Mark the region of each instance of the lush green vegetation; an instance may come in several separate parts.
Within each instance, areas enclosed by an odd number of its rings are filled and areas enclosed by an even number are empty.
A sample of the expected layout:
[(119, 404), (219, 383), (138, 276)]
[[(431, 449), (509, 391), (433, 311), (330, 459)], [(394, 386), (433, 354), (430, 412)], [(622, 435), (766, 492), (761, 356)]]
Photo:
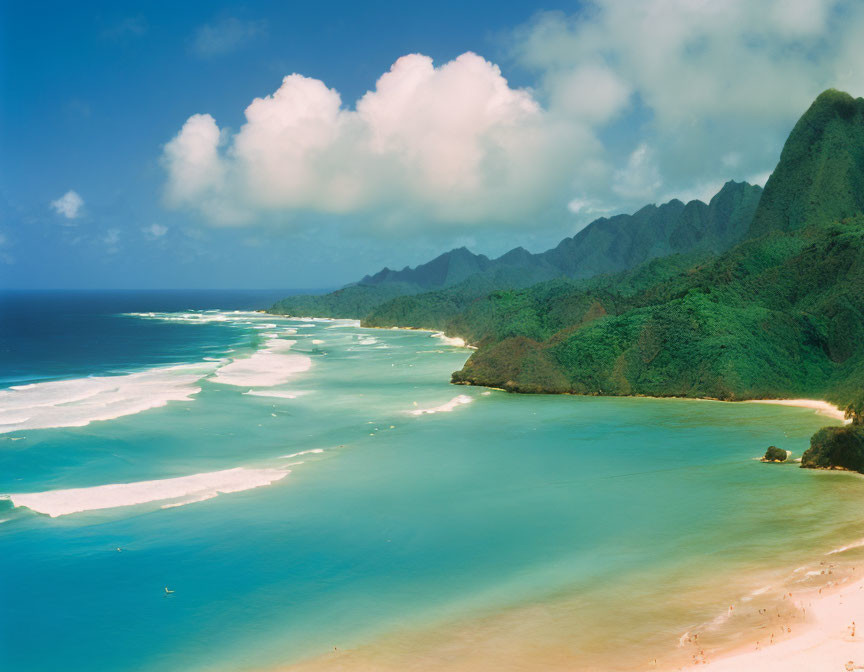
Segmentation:
[(864, 426), (864, 389), (857, 395), (852, 397), (852, 399), (847, 405), (844, 410), (844, 416), (852, 425), (859, 426)]
[[(486, 298), (485, 314), (494, 316), (493, 324), (480, 333), (469, 312), (453, 320), (450, 332), (467, 337), (481, 346), (453, 381), (491, 385), (524, 392), (549, 391), (588, 394), (710, 397), (724, 399), (807, 396), (845, 403), (864, 383), (864, 216), (833, 225), (771, 234), (744, 243), (715, 261), (693, 267), (634, 294), (575, 289), (554, 298), (543, 285), (518, 293), (495, 293)], [(469, 314), (470, 329), (459, 322)]]
[(784, 146), (779, 163), (765, 187), (753, 224), (753, 234), (760, 235), (772, 230), (789, 230), (841, 220), (864, 210), (864, 99), (856, 99), (845, 93), (831, 89), (821, 94), (797, 123)]
[(301, 316), (321, 316), (357, 319), (370, 311), (376, 306), (400, 295), (416, 293), (422, 290), (419, 287), (394, 283), (374, 287), (351, 285), (326, 295), (300, 295), (288, 297), (277, 302), (268, 312), (275, 314)]
[(802, 456), (801, 466), (805, 468), (840, 468), (864, 473), (864, 429), (859, 425), (849, 425), (842, 427), (826, 427), (818, 431), (811, 439), (811, 446)]
[[(707, 204), (695, 200), (686, 205), (677, 199), (660, 206), (650, 205), (633, 214), (597, 219), (571, 238), (566, 238), (554, 248), (539, 254), (532, 254), (520, 247), (492, 260), (462, 248), (452, 250), (425, 264), (396, 271), (386, 268), (356, 284), (323, 296), (288, 297), (274, 305), (272, 312), (283, 314), (360, 318), (367, 317), (370, 324), (384, 323), (415, 326), (437, 326), (476, 299), (494, 290), (521, 288), (550, 280), (591, 278), (603, 274), (614, 274), (671, 254), (710, 254), (725, 250), (745, 236), (761, 195), (761, 188), (744, 183), (728, 182)], [(409, 297), (432, 290), (421, 299), (407, 299), (373, 316), (370, 311), (398, 296)]]
[[(430, 292), (408, 291), (368, 308), (364, 322), (368, 325), (430, 327), (464, 338), (479, 347), (452, 381), (493, 386), (521, 392), (565, 392), (583, 394), (706, 397), (725, 399), (808, 397), (861, 406), (852, 417), (861, 418), (864, 364), (864, 101), (832, 90), (821, 95), (795, 126), (757, 209), (758, 189), (730, 182), (708, 205), (673, 201), (660, 207), (650, 206), (631, 216), (600, 220), (543, 255), (512, 254), (509, 267), (487, 268)], [(412, 277), (410, 268), (373, 287)], [(444, 277), (440, 261), (423, 278)], [(462, 270), (471, 264), (466, 250), (459, 255)], [(555, 277), (543, 277), (550, 266), (555, 269)]]
[(769, 446), (762, 460), (766, 462), (785, 462), (787, 458), (787, 452), (775, 446)]
[[(521, 293), (494, 293), (452, 320), (448, 331), (468, 337), (481, 347), (454, 377), (454, 382), (492, 385), (521, 392), (567, 392), (590, 394), (711, 397), (723, 399), (810, 396), (845, 404), (856, 398), (864, 384), (864, 218), (859, 205), (854, 214), (835, 221), (836, 202), (831, 199), (823, 210), (804, 207), (803, 224), (791, 216), (800, 210), (782, 205), (782, 194), (799, 192), (808, 179), (831, 187), (833, 193), (864, 194), (858, 187), (864, 168), (864, 162), (850, 162), (849, 156), (864, 155), (864, 116), (859, 112), (864, 102), (833, 91), (822, 95), (797, 125), (769, 184), (773, 202), (758, 207), (750, 238), (717, 259), (652, 282), (624, 284), (622, 277), (612, 278), (603, 286), (574, 286), (560, 296), (550, 295), (547, 287), (533, 287)], [(848, 142), (859, 146), (832, 153), (845, 130)], [(561, 312), (561, 303), (568, 307), (562, 323), (549, 318)], [(811, 141), (808, 162), (801, 147), (805, 141)]]

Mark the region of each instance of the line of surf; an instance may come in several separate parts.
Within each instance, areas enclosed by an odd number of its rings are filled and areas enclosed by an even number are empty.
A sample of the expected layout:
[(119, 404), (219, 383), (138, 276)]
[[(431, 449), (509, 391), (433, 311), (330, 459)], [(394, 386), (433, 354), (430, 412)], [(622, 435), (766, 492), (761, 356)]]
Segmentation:
[(450, 412), (459, 406), (473, 402), (473, 398), (467, 395), (458, 395), (458, 396), (445, 403), (435, 407), (424, 409), (415, 409), (407, 411), (409, 414), (417, 416), (428, 414), (433, 414), (441, 412)]
[(311, 368), (312, 360), (308, 356), (287, 353), (297, 341), (270, 337), (264, 345), (248, 357), (235, 359), (219, 368), (210, 380), (211, 382), (236, 386), (261, 387), (271, 387), (285, 383), (297, 373), (304, 372)]
[(165, 502), (163, 509), (207, 500), (222, 494), (233, 493), (269, 485), (282, 479), (290, 473), (289, 469), (273, 468), (250, 468), (238, 467), (230, 469), (181, 477), (128, 483), (118, 483), (82, 488), (64, 489), (27, 493), (10, 493), (2, 496), (12, 501), (15, 507), (25, 507), (51, 517), (158, 502)]
[(0, 391), (0, 433), (32, 429), (85, 426), (92, 422), (110, 420), (163, 406), (172, 401), (187, 401), (200, 391), (197, 382), (217, 369), (218, 362), (203, 362), (154, 368), (116, 376), (96, 376), (15, 386)]

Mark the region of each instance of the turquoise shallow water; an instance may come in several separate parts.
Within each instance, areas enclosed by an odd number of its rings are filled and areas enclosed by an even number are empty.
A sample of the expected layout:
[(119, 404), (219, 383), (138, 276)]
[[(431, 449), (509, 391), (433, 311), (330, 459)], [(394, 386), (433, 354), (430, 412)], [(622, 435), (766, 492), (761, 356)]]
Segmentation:
[[(470, 353), (423, 332), (365, 330), (345, 323), (300, 322), (266, 316), (210, 311), (113, 317), (146, 328), (170, 324), (172, 336), (200, 343), (170, 363), (206, 363), (187, 399), (77, 427), (27, 428), (32, 409), (13, 418), (17, 428), (0, 436), (0, 493), (12, 496), (0, 506), (0, 668), (35, 670), (236, 670), (294, 662), (371, 642), (467, 624), (531, 604), (581, 599), (584, 608), (560, 613), (543, 626), (552, 639), (565, 633), (574, 656), (603, 656), (604, 627), (633, 615), (635, 645), (674, 646), (680, 626), (712, 619), (720, 606), (845, 542), (864, 537), (858, 478), (753, 462), (772, 443), (801, 455), (813, 430), (830, 422), (804, 409), (700, 401), (524, 396), (448, 385), (447, 380)], [(278, 480), (194, 502), (182, 497), (161, 498), (150, 485), (144, 503), (96, 510), (98, 486), (185, 477), (239, 468), (250, 477)], [(698, 592), (703, 601), (678, 605), (646, 624), (641, 608), (665, 589)], [(160, 373), (154, 388), (135, 385), (110, 394), (116, 409), (176, 383), (176, 373)], [(43, 497), (28, 506), (15, 495), (87, 487), (62, 499), (83, 511), (50, 517), (58, 504)], [(275, 386), (250, 383), (285, 365), (301, 369)], [(41, 417), (51, 417), (70, 402), (52, 392)], [(247, 395), (248, 390), (289, 394), (295, 398)], [(270, 346), (286, 339), (296, 343), (284, 353)], [(239, 385), (216, 382), (229, 373)], [(245, 370), (221, 368), (246, 360)]]

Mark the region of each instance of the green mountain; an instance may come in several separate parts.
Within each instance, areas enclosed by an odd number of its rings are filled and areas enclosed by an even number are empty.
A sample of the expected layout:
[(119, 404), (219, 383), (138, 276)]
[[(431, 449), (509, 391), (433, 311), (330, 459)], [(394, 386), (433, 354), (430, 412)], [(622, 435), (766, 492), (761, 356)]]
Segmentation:
[(830, 89), (819, 96), (794, 127), (763, 193), (748, 185), (729, 183), (707, 204), (675, 201), (659, 206), (649, 206), (632, 215), (599, 220), (540, 256), (517, 250), (507, 266), (460, 250), (461, 258), (453, 273), (438, 264), (375, 275), (360, 293), (405, 283), (413, 289), (379, 303), (360, 303), (368, 326), (408, 326), (437, 328), (478, 346), (461, 371), (454, 372), (452, 382), (492, 386), (520, 392), (703, 397), (726, 399), (811, 397), (856, 409), (856, 425), (819, 431), (802, 459), (802, 466), (847, 468), (864, 472), (864, 177), (864, 100)]
[(325, 295), (300, 295), (290, 296), (275, 303), (267, 312), (282, 315), (325, 317), (353, 319), (357, 319), (367, 314), (376, 307), (400, 296), (418, 293), (424, 290), (416, 285), (395, 282), (372, 286), (350, 285)]
[(725, 399), (808, 396), (846, 404), (864, 388), (864, 215), (862, 209), (864, 170), (864, 100), (827, 90), (804, 115), (789, 138), (753, 220), (747, 240), (712, 261), (696, 263), (683, 270), (666, 265), (666, 275), (637, 270), (650, 281), (633, 283), (633, 272), (584, 286), (546, 284), (515, 291), (496, 291), (473, 302), (444, 326), (448, 333), (464, 336), (481, 347), (453, 377), (455, 382), (489, 385), (524, 392), (570, 392), (584, 394), (710, 397)]
[(633, 214), (595, 220), (574, 236), (563, 240), (555, 248), (535, 255), (519, 246), (496, 259), (474, 254), (465, 248), (454, 249), (422, 265), (397, 271), (386, 268), (347, 287), (326, 295), (288, 297), (275, 304), (270, 312), (282, 314), (361, 318), (368, 316), (372, 310), (399, 296), (406, 297), (404, 306), (396, 306), (393, 310), (405, 312), (412, 303), (410, 297), (424, 292), (456, 288), (447, 301), (453, 300), (458, 305), (495, 289), (526, 287), (544, 281), (561, 278), (582, 279), (629, 269), (652, 259), (676, 253), (700, 254), (721, 252), (742, 239), (747, 232), (762, 191), (760, 187), (743, 183), (729, 182), (706, 204), (698, 200), (686, 204), (676, 199), (660, 206), (648, 205)]
[(784, 147), (777, 167), (767, 183), (753, 223), (752, 235), (761, 235), (773, 230), (792, 230), (811, 225), (828, 223), (852, 216), (864, 210), (864, 99), (855, 99), (845, 93), (830, 89), (821, 94), (796, 124)]
[(633, 214), (597, 219), (575, 236), (564, 240), (555, 248), (540, 255), (567, 277), (587, 278), (600, 274), (620, 272), (655, 258), (677, 253), (714, 252), (724, 251), (743, 238), (747, 233), (762, 192), (761, 187), (730, 181), (706, 204), (697, 200), (685, 204), (676, 199), (660, 206), (648, 205)]
[(803, 396), (845, 403), (864, 385), (864, 215), (838, 223), (786, 232), (774, 232), (743, 243), (713, 262), (688, 268), (631, 295), (618, 290), (614, 282), (605, 290), (540, 286), (518, 291), (493, 292), (448, 323), (447, 332), (468, 337), (481, 346), (455, 376), (453, 381), (489, 385), (524, 392), (570, 392), (584, 394), (707, 397), (730, 399)]
[(398, 283), (414, 286), (426, 290), (435, 289), (452, 286), (478, 274), (494, 275), (498, 271), (514, 270), (528, 274), (535, 272), (542, 276), (558, 274), (556, 270), (544, 262), (541, 255), (533, 255), (522, 248), (517, 248), (492, 261), (484, 255), (476, 255), (463, 246), (443, 254), (431, 261), (413, 268), (406, 267), (400, 271), (395, 271), (385, 268), (374, 275), (364, 277), (357, 285), (362, 286), (380, 286)]

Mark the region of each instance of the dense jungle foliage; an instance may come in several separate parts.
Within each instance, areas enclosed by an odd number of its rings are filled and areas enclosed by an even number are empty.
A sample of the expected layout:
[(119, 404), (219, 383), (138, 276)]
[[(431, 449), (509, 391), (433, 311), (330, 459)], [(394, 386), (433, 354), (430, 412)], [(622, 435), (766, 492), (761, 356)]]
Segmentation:
[[(464, 338), (479, 348), (453, 377), (453, 382), (493, 386), (521, 392), (707, 397), (727, 399), (810, 396), (846, 405), (864, 386), (864, 101), (830, 89), (819, 96), (795, 127), (757, 205), (751, 186), (731, 182), (706, 206), (676, 202), (644, 209), (627, 219), (602, 219), (543, 255), (517, 254), (523, 261), (473, 274), (431, 292), (415, 290), (371, 306), (358, 301), (355, 307), (367, 326), (406, 326), (436, 328)], [(568, 268), (579, 250), (564, 253), (580, 238), (593, 241), (607, 258), (616, 257), (620, 265), (605, 274), (584, 260)], [(538, 275), (523, 274), (524, 264), (534, 264), (538, 255), (561, 272), (534, 285)], [(618, 244), (600, 244), (605, 236), (618, 237)], [(637, 242), (643, 248), (639, 255), (627, 254)], [(316, 314), (345, 316), (334, 308)], [(471, 262), (460, 252), (462, 269)], [(586, 276), (576, 267), (596, 271)], [(397, 278), (405, 282), (411, 268)], [(382, 290), (388, 282), (370, 286)]]

